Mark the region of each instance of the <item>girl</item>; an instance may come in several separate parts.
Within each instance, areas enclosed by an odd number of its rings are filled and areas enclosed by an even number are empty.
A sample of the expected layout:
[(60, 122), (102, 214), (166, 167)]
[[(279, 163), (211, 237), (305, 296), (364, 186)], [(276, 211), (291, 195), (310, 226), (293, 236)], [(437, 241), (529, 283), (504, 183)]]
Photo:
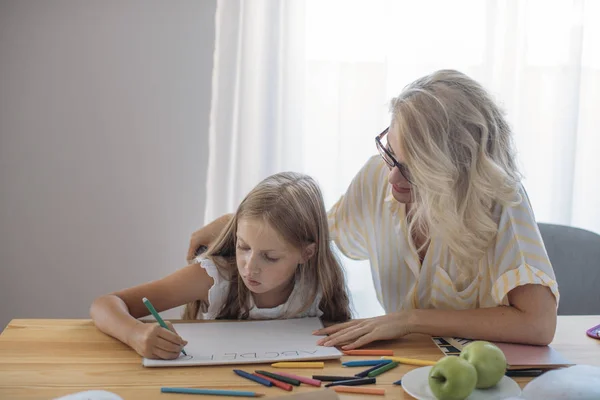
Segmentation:
[(273, 319), (317, 316), (329, 321), (346, 321), (351, 317), (342, 268), (331, 251), (326, 212), (319, 187), (313, 179), (305, 175), (289, 172), (270, 176), (257, 185), (244, 199), (236, 212), (206, 252), (194, 259), (192, 264), (162, 279), (99, 297), (91, 304), (90, 315), (99, 329), (132, 347), (139, 354), (148, 358), (175, 359), (186, 343), (171, 327), (172, 332), (155, 324), (145, 324), (137, 319), (149, 315), (141, 299), (147, 296), (159, 312), (185, 304), (184, 319)]

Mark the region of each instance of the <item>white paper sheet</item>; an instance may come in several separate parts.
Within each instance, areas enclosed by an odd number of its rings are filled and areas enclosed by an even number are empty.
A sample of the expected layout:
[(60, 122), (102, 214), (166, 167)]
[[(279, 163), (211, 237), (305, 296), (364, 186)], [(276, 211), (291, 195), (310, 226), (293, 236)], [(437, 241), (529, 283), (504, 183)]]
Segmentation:
[(315, 330), (323, 327), (319, 318), (299, 318), (295, 319), (239, 322), (216, 322), (182, 323), (173, 325), (181, 337), (188, 341), (185, 349), (187, 356), (182, 355), (174, 360), (143, 359), (143, 365), (147, 367), (173, 367), (207, 365), (265, 363), (288, 361), (300, 361), (334, 359), (338, 359), (343, 355), (337, 348), (317, 346), (316, 343), (320, 337), (311, 334)]

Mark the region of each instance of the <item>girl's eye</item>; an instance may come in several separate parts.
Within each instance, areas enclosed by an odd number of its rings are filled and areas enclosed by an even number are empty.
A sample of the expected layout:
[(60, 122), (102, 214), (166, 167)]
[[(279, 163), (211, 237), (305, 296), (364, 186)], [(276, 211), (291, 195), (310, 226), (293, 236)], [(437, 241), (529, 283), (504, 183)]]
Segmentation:
[(244, 246), (238, 243), (236, 247), (240, 250), (243, 251), (247, 251), (250, 249), (246, 246)]
[(269, 257), (266, 255), (264, 255), (264, 258), (268, 261), (273, 263), (278, 261), (280, 259), (276, 258), (273, 258)]

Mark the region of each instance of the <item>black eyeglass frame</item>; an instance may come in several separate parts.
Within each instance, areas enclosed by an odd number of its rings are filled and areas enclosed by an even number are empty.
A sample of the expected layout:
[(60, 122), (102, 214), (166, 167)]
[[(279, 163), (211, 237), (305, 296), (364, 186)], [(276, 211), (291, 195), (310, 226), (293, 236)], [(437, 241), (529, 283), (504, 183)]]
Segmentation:
[(389, 132), (389, 127), (375, 137), (376, 146), (380, 154), (388, 166), (391, 168), (397, 167), (404, 178), (412, 185), (414, 185), (411, 179), (411, 175), (409, 171), (407, 166), (403, 163), (399, 163), (394, 156), (390, 152), (382, 143), (382, 138)]

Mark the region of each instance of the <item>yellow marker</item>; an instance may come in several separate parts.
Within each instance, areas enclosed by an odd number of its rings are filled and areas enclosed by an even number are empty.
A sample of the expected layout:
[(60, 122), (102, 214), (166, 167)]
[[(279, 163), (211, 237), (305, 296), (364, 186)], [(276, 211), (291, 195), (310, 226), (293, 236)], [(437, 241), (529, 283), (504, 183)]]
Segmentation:
[(389, 356), (385, 356), (380, 358), (383, 359), (390, 360), (403, 364), (419, 366), (431, 366), (435, 365), (438, 361), (423, 360), (408, 358), (400, 357)]
[(272, 367), (277, 368), (324, 368), (324, 362), (279, 362), (271, 364)]

